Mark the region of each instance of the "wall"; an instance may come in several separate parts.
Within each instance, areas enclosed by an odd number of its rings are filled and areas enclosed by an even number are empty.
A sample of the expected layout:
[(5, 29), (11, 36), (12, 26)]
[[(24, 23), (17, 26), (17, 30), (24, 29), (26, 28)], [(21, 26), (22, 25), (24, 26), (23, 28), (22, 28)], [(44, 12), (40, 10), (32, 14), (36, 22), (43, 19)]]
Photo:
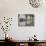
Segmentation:
[[(29, 39), (29, 37), (31, 37), (35, 34), (37, 35), (37, 39), (42, 40), (46, 39), (45, 36), (46, 33), (45, 33), (45, 21), (44, 20), (45, 20), (45, 15), (46, 15), (45, 11), (46, 12), (46, 6), (43, 5), (43, 7), (40, 7), (40, 8), (34, 8), (30, 6), (29, 1), (28, 0), (0, 0), (0, 15), (1, 17), (6, 16), (6, 17), (13, 17), (13, 22), (12, 22), (12, 25), (10, 31), (7, 32), (10, 33), (13, 37), (15, 37), (17, 40), (26, 40)], [(18, 14), (32, 14), (32, 13), (35, 15), (35, 26), (32, 26), (32, 27), (18, 27)], [(2, 39), (2, 36), (0, 36), (0, 39)], [(2, 33), (2, 30), (0, 34), (3, 35), (1, 34)], [(45, 33), (45, 34), (44, 34)]]

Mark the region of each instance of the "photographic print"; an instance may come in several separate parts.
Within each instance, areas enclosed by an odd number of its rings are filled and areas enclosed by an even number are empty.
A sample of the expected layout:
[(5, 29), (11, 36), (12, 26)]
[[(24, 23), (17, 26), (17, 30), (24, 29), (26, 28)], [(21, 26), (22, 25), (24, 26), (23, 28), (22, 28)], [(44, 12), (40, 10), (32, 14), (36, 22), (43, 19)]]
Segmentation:
[(18, 14), (18, 26), (34, 26), (34, 14)]

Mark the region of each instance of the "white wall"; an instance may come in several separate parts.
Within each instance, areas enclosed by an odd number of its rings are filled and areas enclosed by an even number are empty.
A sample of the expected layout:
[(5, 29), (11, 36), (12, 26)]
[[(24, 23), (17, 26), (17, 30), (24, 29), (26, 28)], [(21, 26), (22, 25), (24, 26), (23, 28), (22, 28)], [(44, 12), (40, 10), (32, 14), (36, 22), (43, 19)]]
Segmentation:
[[(29, 1), (28, 0), (0, 0), (0, 16), (4, 17), (3, 16), (6, 16), (7, 17), (8, 16), (8, 17), (13, 17), (13, 22), (12, 22), (12, 25), (10, 31), (8, 31), (12, 36), (15, 37), (17, 40), (27, 40), (29, 37), (31, 37), (35, 34), (37, 35), (37, 37), (39, 40), (43, 40), (46, 39), (45, 36), (46, 33), (45, 33), (45, 15), (46, 15), (45, 11), (46, 12), (46, 8), (45, 8), (46, 6), (40, 7), (40, 8), (32, 8), (29, 3)], [(35, 26), (34, 27), (32, 26), (32, 27), (18, 27), (18, 14), (32, 14), (32, 13), (35, 15)], [(0, 39), (2, 39), (2, 35)], [(44, 34), (45, 33), (45, 34)]]

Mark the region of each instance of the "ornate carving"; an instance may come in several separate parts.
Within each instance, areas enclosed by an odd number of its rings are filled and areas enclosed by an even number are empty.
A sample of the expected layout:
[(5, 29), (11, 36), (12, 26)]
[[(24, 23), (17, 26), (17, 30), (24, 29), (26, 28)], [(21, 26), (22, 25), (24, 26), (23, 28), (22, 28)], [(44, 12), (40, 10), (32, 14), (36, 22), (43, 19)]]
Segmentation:
[(38, 8), (41, 4), (42, 3), (41, 0), (29, 0), (29, 3), (33, 6), (31, 7)]

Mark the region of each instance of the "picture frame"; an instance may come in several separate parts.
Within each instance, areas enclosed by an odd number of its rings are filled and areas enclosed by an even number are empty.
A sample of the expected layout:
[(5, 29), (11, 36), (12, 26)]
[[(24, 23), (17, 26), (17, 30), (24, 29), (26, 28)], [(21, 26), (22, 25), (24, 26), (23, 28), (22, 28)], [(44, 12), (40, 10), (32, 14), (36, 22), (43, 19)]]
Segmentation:
[(18, 26), (34, 26), (34, 14), (18, 14)]

